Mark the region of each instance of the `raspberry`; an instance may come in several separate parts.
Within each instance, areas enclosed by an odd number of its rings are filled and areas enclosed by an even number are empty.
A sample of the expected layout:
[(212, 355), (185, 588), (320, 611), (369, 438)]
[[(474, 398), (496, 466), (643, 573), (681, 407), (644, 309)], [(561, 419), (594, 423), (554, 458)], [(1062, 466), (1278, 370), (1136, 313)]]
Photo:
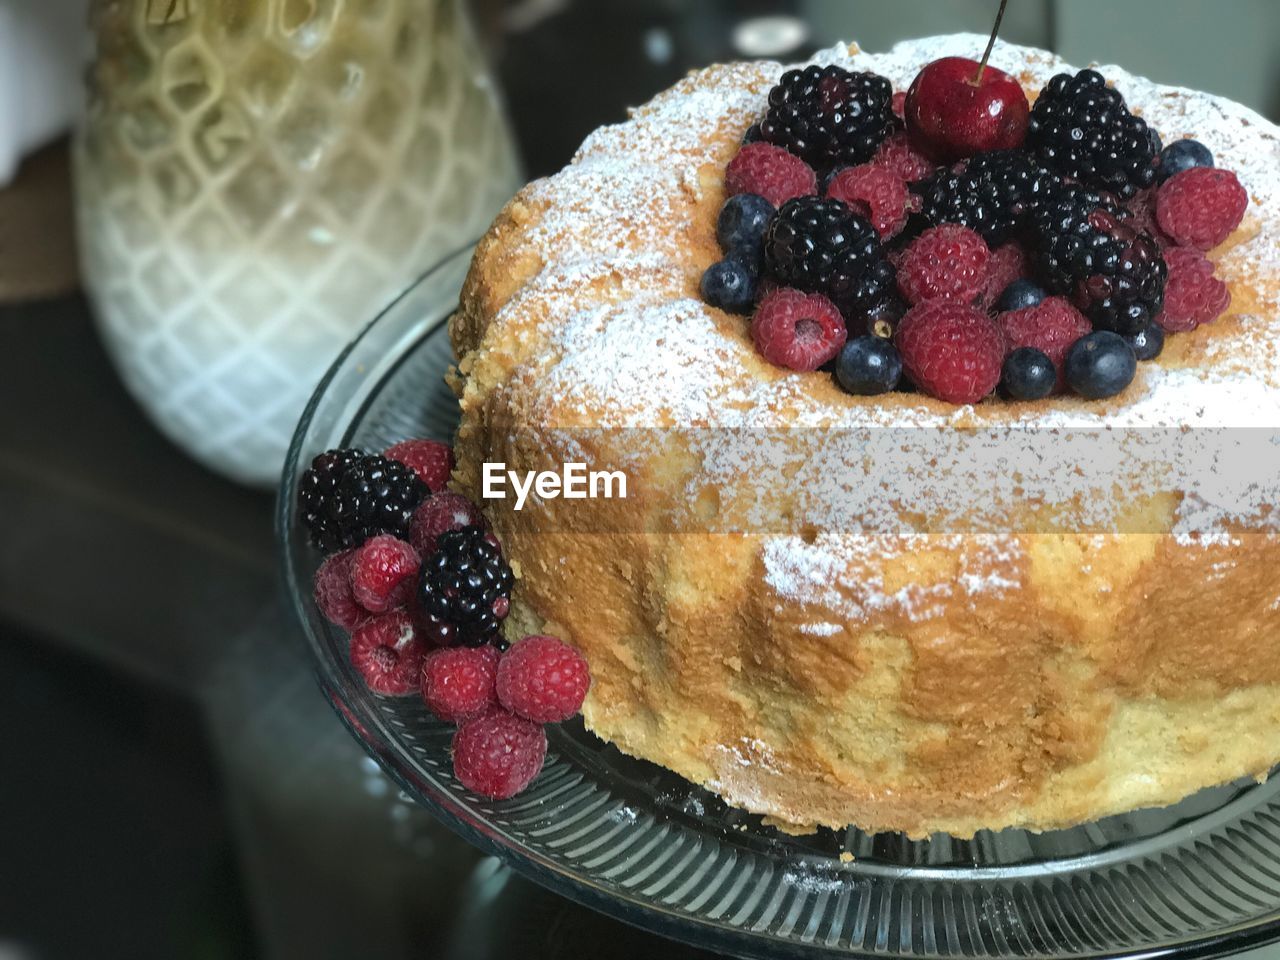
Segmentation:
[(981, 310), (959, 302), (947, 300), (932, 300), (912, 308), (902, 319), (895, 337), (908, 377), (924, 392), (939, 399), (956, 404), (974, 403), (991, 393), (999, 382), (1004, 354), (1003, 338), (995, 323)]
[(827, 189), (827, 197), (841, 201), (856, 213), (868, 219), (883, 239), (900, 232), (907, 219), (909, 194), (904, 181), (885, 167), (869, 164), (843, 169), (832, 180)]
[(767, 361), (775, 365), (798, 371), (812, 371), (834, 358), (847, 338), (847, 331), (841, 314), (830, 300), (819, 294), (807, 294), (791, 288), (781, 288), (766, 295), (761, 301), (751, 322), (751, 335), (758, 351)]
[(408, 539), (423, 558), (435, 553), (437, 539), (441, 533), (473, 525), (482, 525), (484, 521), (477, 507), (463, 496), (447, 491), (428, 497), (416, 510), (411, 520)]
[(437, 441), (424, 439), (402, 441), (384, 451), (383, 457), (403, 463), (411, 468), (432, 493), (444, 490), (455, 464), (452, 448), (447, 444)]
[(493, 707), (483, 713), (464, 721), (455, 733), (452, 744), (454, 773), (461, 784), (469, 790), (491, 799), (507, 799), (523, 791), (540, 771), (545, 758), (547, 744), (545, 732), (540, 725), (518, 717), (498, 707)]
[(873, 164), (887, 168), (902, 180), (909, 183), (926, 179), (934, 174), (936, 167), (930, 160), (912, 146), (906, 133), (900, 132), (891, 135), (881, 144), (872, 160)]
[(351, 587), (354, 598), (362, 607), (373, 613), (381, 613), (407, 602), (413, 591), (414, 579), (420, 566), (420, 556), (410, 544), (391, 535), (380, 535), (370, 539), (354, 551), (350, 564)]
[(776, 207), (795, 197), (817, 194), (817, 178), (812, 168), (802, 160), (781, 147), (760, 141), (744, 146), (727, 166), (725, 174), (726, 195), (749, 193), (762, 196)]
[(891, 110), (896, 119), (900, 122), (905, 122), (905, 103), (907, 95), (905, 91), (894, 92), (891, 98)]
[(1157, 192), (1156, 213), (1160, 228), (1180, 246), (1190, 246), (1206, 251), (1220, 245), (1241, 223), (1248, 201), (1248, 195), (1233, 172), (1214, 168), (1197, 167), (1182, 172), (1169, 179)]
[(352, 590), (350, 575), (353, 549), (327, 556), (316, 572), (314, 586), (314, 596), (317, 607), (329, 622), (351, 631), (368, 621), (370, 614), (357, 601)]
[(1197, 248), (1175, 247), (1164, 252), (1169, 271), (1163, 310), (1155, 320), (1167, 332), (1185, 332), (1215, 320), (1227, 310), (1231, 301), (1231, 293), (1225, 282), (1214, 276), (1214, 265)]
[(428, 708), (442, 721), (456, 723), (482, 712), (489, 706), (496, 703), (496, 677), (500, 655), (496, 648), (489, 646), (477, 647), (455, 647), (435, 651), (427, 655), (423, 661), (421, 679), (421, 692)]
[(1054, 296), (1045, 299), (1038, 305), (1000, 314), (996, 321), (1004, 336), (1006, 348), (1009, 352), (1019, 348), (1031, 347), (1039, 350), (1048, 356), (1057, 372), (1057, 387), (1060, 391), (1064, 385), (1064, 365), (1067, 352), (1074, 343), (1092, 331), (1092, 324), (1066, 298)]
[(542, 723), (560, 722), (574, 716), (580, 710), (590, 685), (590, 675), (587, 661), (577, 650), (555, 637), (535, 635), (523, 638), (503, 654), (497, 669), (497, 696), (503, 706), (526, 719)]
[(1125, 205), (1131, 215), (1130, 222), (1134, 228), (1151, 236), (1162, 251), (1176, 244), (1165, 234), (1158, 221), (1156, 209), (1158, 190), (1148, 189), (1140, 192)]
[(1029, 276), (1027, 258), (1022, 248), (1017, 243), (1006, 243), (991, 252), (987, 273), (987, 279), (981, 298), (981, 303), (984, 308), (991, 309), (1004, 291), (1015, 281)]
[(352, 664), (361, 675), (370, 689), (377, 693), (400, 696), (414, 692), (419, 689), (420, 672), (425, 649), (408, 613), (401, 608), (377, 617), (357, 629), (351, 637), (350, 654)]
[(982, 237), (970, 229), (952, 224), (945, 224), (926, 230), (911, 244), (901, 262), (898, 274), (899, 289), (908, 302), (916, 304), (935, 299), (948, 299), (972, 303), (983, 292), (986, 283), (990, 252)]

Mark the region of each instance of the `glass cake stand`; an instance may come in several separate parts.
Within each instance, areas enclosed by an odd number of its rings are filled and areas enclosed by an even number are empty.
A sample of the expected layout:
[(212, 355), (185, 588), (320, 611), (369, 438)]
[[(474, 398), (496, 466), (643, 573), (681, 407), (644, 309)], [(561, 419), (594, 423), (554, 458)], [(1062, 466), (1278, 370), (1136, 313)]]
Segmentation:
[(626, 757), (573, 722), (551, 729), (547, 765), (528, 791), (508, 801), (487, 801), (465, 791), (452, 776), (448, 751), (452, 728), (434, 720), (416, 698), (387, 698), (370, 693), (348, 661), (346, 634), (323, 621), (311, 598), (311, 580), (321, 557), (308, 545), (293, 508), (297, 482), (313, 455), (327, 448), (352, 445), (377, 450), (409, 436), (452, 437), (457, 402), (441, 379), (452, 358), (444, 324), (454, 306), (471, 255), (468, 248), (441, 262), (391, 305), (340, 356), (317, 389), (296, 431), (285, 468), (277, 514), (286, 586), (314, 655), (319, 684), (356, 739), (402, 788), (461, 836), (560, 894), (633, 924), (706, 948), (738, 956), (1017, 957), (1201, 957), (1225, 954), (1280, 939), (1280, 776), (1260, 786), (1250, 781), (1204, 791), (1174, 807), (1114, 817), (1068, 830), (1039, 834), (1008, 830), (963, 841), (940, 835), (923, 842), (851, 829), (788, 837), (660, 767)]

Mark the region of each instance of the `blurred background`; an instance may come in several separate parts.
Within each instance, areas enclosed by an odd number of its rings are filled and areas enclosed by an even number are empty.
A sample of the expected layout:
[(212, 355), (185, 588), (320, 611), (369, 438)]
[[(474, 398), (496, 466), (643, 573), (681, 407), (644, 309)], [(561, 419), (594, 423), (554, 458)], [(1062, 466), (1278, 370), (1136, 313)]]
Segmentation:
[[(799, 58), (843, 38), (880, 50), (905, 37), (989, 28), (996, 0), (363, 0), (0, 0), (0, 355), (9, 358), (0, 381), (0, 932), (0, 958), (412, 957), (577, 956), (610, 943), (609, 956), (691, 955), (554, 898), (480, 856), (413, 807), (363, 754), (321, 698), (277, 585), (271, 491), (293, 423), (326, 364), (396, 291), (441, 255), (473, 239), (523, 179), (556, 171), (588, 132), (708, 61), (747, 57)], [(1058, 51), (1074, 63), (1115, 62), (1156, 79), (1225, 94), (1280, 118), (1280, 5), (1271, 0), (1012, 0), (1002, 36)]]

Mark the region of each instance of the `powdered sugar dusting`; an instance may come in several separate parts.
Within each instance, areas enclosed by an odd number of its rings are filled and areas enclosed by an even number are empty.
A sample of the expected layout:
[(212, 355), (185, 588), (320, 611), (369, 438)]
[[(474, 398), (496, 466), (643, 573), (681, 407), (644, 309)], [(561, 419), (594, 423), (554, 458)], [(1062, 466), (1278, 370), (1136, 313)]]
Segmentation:
[[(765, 575), (781, 599), (815, 602), (854, 620), (889, 610), (917, 619), (933, 616), (942, 600), (1017, 589), (1017, 544), (1012, 536), (969, 537), (963, 565), (945, 586), (891, 588), (876, 578), (878, 566), (913, 542), (902, 530), (902, 516), (924, 516), (936, 531), (974, 515), (974, 489), (991, 490), (996, 515), (1003, 497), (1072, 507), (1082, 525), (1107, 525), (1126, 504), (1112, 489), (1120, 476), (1128, 490), (1176, 492), (1182, 500), (1173, 525), (1179, 544), (1205, 546), (1229, 526), (1264, 524), (1269, 505), (1280, 501), (1280, 476), (1231, 430), (1280, 428), (1280, 130), (1249, 109), (1216, 97), (1152, 83), (1110, 65), (1098, 68), (1166, 139), (1194, 134), (1239, 176), (1252, 198), (1248, 218), (1257, 235), (1221, 255), (1220, 272), (1256, 292), (1228, 336), (1209, 337), (1196, 366), (1187, 370), (1147, 363), (1133, 386), (1116, 402), (1086, 403), (1066, 397), (1031, 409), (993, 403), (956, 408), (921, 397), (885, 402), (839, 395), (816, 385), (823, 375), (780, 375), (758, 361), (740, 320), (712, 311), (695, 297), (700, 264), (690, 262), (688, 239), (707, 209), (698, 202), (716, 183), (736, 139), (764, 108), (768, 89), (785, 68), (773, 63), (718, 66), (694, 75), (635, 112), (630, 121), (594, 132), (567, 170), (532, 187), (527, 198), (541, 212), (528, 238), (545, 266), (493, 321), (497, 329), (535, 310), (545, 314), (546, 347), (526, 362), (537, 372), (543, 424), (575, 426), (585, 410), (596, 427), (712, 427), (695, 446), (703, 468), (690, 482), (738, 488), (779, 456), (759, 443), (734, 440), (735, 431), (821, 428), (834, 438), (804, 473), (802, 515), (818, 524), (838, 516), (859, 518), (868, 532), (766, 538)], [(886, 54), (851, 53), (843, 46), (820, 52), (814, 60), (876, 71), (904, 90), (923, 64), (944, 55), (970, 55), (985, 38), (957, 35), (905, 42)], [(991, 61), (1035, 89), (1069, 65), (1044, 52), (998, 42)], [(886, 434), (874, 457), (866, 456), (866, 430), (942, 434), (931, 463), (902, 438)], [(1074, 471), (1080, 462), (1103, 463), (1107, 470)], [(1184, 433), (1175, 457), (1166, 436)], [(980, 427), (975, 438), (955, 426)], [(993, 456), (1005, 466), (993, 475)]]

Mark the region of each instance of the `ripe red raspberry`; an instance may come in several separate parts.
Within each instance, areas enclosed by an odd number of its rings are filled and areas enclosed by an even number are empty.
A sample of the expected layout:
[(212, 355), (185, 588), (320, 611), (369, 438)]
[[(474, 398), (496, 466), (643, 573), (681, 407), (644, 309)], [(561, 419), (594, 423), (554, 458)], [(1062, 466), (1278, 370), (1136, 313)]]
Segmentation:
[(351, 566), (354, 549), (327, 556), (316, 572), (314, 584), (314, 596), (316, 604), (323, 616), (332, 623), (350, 631), (370, 620), (370, 613), (357, 602), (351, 586)]
[(892, 94), (891, 103), (891, 108), (892, 112), (899, 122), (905, 122), (905, 101), (907, 95), (905, 91), (898, 91)]
[(443, 491), (446, 487), (455, 463), (453, 452), (450, 445), (437, 441), (424, 439), (402, 441), (388, 448), (382, 456), (399, 462), (411, 467), (432, 493)]
[(371, 538), (354, 550), (350, 565), (351, 588), (356, 601), (367, 610), (374, 613), (381, 613), (407, 602), (413, 591), (414, 579), (420, 567), (421, 560), (416, 550), (408, 543), (390, 534), (382, 534)]
[(1016, 280), (1030, 276), (1025, 253), (1019, 245), (1011, 242), (1003, 245), (991, 252), (988, 267), (986, 284), (981, 299), (981, 305), (988, 310), (992, 307), (1006, 288)]
[(935, 299), (946, 299), (972, 303), (982, 294), (986, 283), (990, 252), (980, 235), (968, 228), (952, 224), (945, 224), (925, 230), (907, 249), (898, 271), (898, 286), (909, 303), (916, 304)]
[(448, 491), (431, 495), (416, 509), (410, 524), (409, 541), (424, 560), (436, 551), (436, 540), (440, 534), (467, 526), (484, 524), (484, 520), (477, 507), (463, 496)]
[(518, 717), (498, 707), (492, 707), (483, 713), (464, 721), (454, 735), (452, 744), (454, 773), (461, 784), (469, 790), (491, 799), (507, 799), (523, 791), (540, 771), (545, 759), (547, 744), (545, 732), (540, 725)]
[(813, 371), (836, 356), (847, 338), (847, 332), (842, 315), (830, 300), (819, 294), (807, 294), (791, 288), (778, 288), (763, 297), (752, 320), (751, 335), (758, 351), (769, 363), (797, 371)]
[(817, 194), (817, 178), (812, 168), (802, 160), (780, 147), (766, 142), (756, 142), (744, 146), (727, 166), (725, 174), (726, 195), (749, 193), (761, 195), (776, 207), (795, 197)]
[(425, 648), (408, 613), (401, 608), (377, 617), (360, 627), (352, 634), (350, 648), (351, 661), (370, 689), (377, 693), (400, 696), (412, 693), (419, 689), (420, 674)]
[(872, 160), (873, 164), (887, 168), (904, 181), (909, 183), (925, 179), (935, 172), (936, 167), (926, 156), (915, 149), (903, 131), (889, 136), (880, 145)]
[(904, 181), (886, 167), (865, 164), (841, 170), (831, 181), (827, 189), (827, 196), (842, 201), (855, 212), (869, 219), (882, 239), (899, 233), (907, 221), (909, 192)]
[(1057, 389), (1063, 390), (1065, 357), (1071, 346), (1082, 337), (1092, 332), (1091, 322), (1064, 297), (1047, 297), (1040, 305), (999, 314), (996, 321), (1003, 334), (1007, 352), (1023, 347), (1033, 347), (1045, 353), (1053, 363), (1058, 375)]
[(1214, 266), (1200, 250), (1187, 247), (1174, 247), (1164, 253), (1169, 272), (1165, 290), (1164, 308), (1156, 319), (1160, 326), (1168, 332), (1186, 332), (1213, 321), (1226, 312), (1231, 302), (1231, 294), (1227, 284), (1214, 275)]
[(1126, 205), (1132, 216), (1127, 225), (1151, 236), (1162, 250), (1175, 245), (1159, 225), (1157, 214), (1157, 188), (1152, 188), (1138, 192)]
[(1249, 197), (1234, 173), (1216, 168), (1196, 167), (1177, 174), (1161, 186), (1157, 195), (1157, 219), (1162, 230), (1179, 245), (1193, 247), (1206, 251), (1218, 246), (1241, 224)]
[(555, 637), (535, 635), (522, 638), (503, 654), (497, 670), (497, 697), (504, 707), (527, 719), (541, 723), (560, 722), (573, 716), (580, 710), (590, 685), (590, 673), (586, 660), (577, 650)]
[(924, 393), (954, 404), (974, 403), (991, 393), (999, 382), (1005, 350), (1001, 333), (989, 316), (978, 308), (952, 300), (931, 300), (910, 309), (900, 323), (895, 338), (907, 375)]
[(454, 647), (435, 651), (427, 655), (422, 664), (421, 691), (427, 706), (442, 721), (456, 723), (482, 712), (489, 706), (497, 703), (496, 690), (496, 677), (500, 655), (494, 646), (486, 645), (479, 647)]

